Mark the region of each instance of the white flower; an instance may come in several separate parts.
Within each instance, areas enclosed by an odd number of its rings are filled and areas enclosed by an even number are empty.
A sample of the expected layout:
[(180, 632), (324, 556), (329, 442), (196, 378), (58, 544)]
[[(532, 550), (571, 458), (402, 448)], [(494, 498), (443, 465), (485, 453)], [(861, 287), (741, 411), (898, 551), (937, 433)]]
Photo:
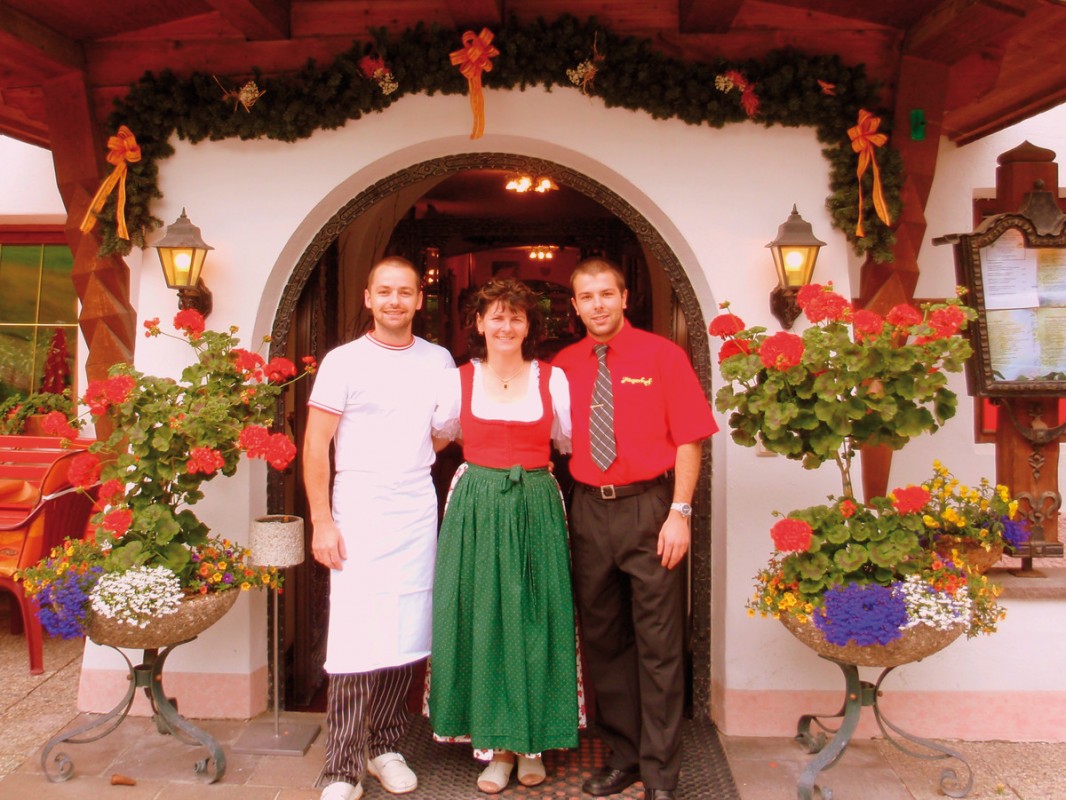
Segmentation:
[(902, 592), (908, 615), (908, 621), (901, 629), (907, 629), (922, 623), (939, 630), (948, 630), (960, 624), (969, 624), (972, 614), (972, 601), (965, 592), (955, 595), (939, 591), (919, 576), (911, 575), (899, 584), (898, 590)]
[(96, 583), (91, 593), (91, 604), (93, 613), (144, 629), (153, 618), (175, 613), (183, 597), (179, 579), (174, 572), (164, 567), (150, 567), (138, 566), (122, 572), (104, 574)]

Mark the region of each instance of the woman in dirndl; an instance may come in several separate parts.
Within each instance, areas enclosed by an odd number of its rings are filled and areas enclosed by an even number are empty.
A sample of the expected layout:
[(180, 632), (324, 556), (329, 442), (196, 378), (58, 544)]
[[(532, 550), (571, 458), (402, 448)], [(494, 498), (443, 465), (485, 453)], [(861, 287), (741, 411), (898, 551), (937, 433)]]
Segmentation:
[(494, 794), (505, 789), (516, 766), (518, 782), (531, 787), (545, 781), (542, 751), (577, 747), (580, 716), (574, 611), (566, 519), (559, 487), (548, 467), (553, 440), (564, 453), (569, 451), (570, 419), (568, 386), (563, 372), (532, 357), (545, 325), (537, 294), (515, 280), (492, 280), (478, 291), (472, 301), (471, 362), (446, 373), (434, 422), (435, 436), (461, 439), (465, 460), (453, 481), (440, 532), (433, 600), (433, 634), (428, 711), (437, 739), (471, 742), (476, 756), (489, 762), (476, 783), (481, 791)]

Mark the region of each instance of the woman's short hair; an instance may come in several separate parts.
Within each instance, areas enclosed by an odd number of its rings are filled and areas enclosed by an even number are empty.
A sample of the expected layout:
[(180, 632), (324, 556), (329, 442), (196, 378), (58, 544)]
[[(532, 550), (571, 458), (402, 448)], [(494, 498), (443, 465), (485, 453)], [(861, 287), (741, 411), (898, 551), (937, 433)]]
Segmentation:
[(477, 331), (476, 316), (485, 317), (488, 311), (498, 303), (505, 309), (524, 312), (528, 323), (528, 333), (522, 344), (522, 355), (525, 360), (531, 360), (535, 357), (537, 348), (543, 337), (545, 329), (544, 315), (540, 302), (540, 295), (523, 282), (512, 279), (492, 279), (477, 289), (468, 301), (466, 323), (468, 327), (469, 354), (471, 358), (485, 359), (487, 352), (485, 336)]

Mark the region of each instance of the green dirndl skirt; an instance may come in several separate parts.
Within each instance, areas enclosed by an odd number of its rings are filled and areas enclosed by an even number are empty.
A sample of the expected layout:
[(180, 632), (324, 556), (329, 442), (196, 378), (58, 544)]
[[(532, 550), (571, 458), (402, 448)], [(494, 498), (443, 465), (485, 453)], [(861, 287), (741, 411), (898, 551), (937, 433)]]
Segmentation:
[(566, 520), (558, 485), (548, 469), (493, 469), (470, 464), (453, 488), (443, 520), (438, 546), (433, 603), (433, 636), (428, 716), (436, 736), (469, 740), (474, 748), (533, 754), (552, 749), (578, 746), (578, 707), (574, 617)]

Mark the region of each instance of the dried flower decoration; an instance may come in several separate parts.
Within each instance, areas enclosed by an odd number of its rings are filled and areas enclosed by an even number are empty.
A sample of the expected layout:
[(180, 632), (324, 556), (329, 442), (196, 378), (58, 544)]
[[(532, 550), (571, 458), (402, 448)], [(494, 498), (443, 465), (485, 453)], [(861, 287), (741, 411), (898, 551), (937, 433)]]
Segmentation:
[(393, 74), (380, 55), (367, 55), (359, 60), (358, 65), (360, 69), (367, 78), (377, 82), (383, 95), (387, 96), (398, 89), (398, 83), (395, 79)]
[(736, 89), (741, 92), (740, 103), (749, 118), (754, 118), (758, 112), (759, 100), (754, 90), (755, 85), (751, 83), (737, 70), (730, 70), (725, 73), (717, 75), (715, 79), (715, 88), (724, 93), (728, 93)]
[(594, 35), (593, 52), (592, 56), (578, 64), (575, 68), (566, 70), (567, 76), (571, 83), (579, 88), (583, 94), (588, 95), (602, 64), (605, 60), (605, 56), (597, 50), (598, 33)]
[(217, 76), (213, 76), (216, 82), (223, 91), (222, 100), (227, 102), (233, 100), (233, 111), (235, 112), (238, 105), (242, 106), (247, 113), (250, 113), (251, 109), (261, 97), (265, 95), (266, 91), (260, 91), (255, 81), (249, 80), (238, 89), (227, 89), (219, 80)]

